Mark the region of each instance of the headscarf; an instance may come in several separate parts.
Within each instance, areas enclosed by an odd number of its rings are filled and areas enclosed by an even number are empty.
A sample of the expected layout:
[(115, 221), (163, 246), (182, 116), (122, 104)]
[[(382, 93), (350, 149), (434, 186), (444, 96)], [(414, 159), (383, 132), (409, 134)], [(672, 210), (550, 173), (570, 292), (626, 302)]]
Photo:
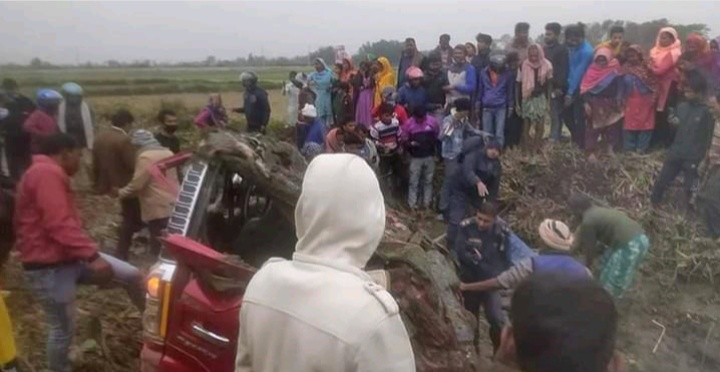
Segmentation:
[(536, 44), (533, 44), (528, 47), (528, 52), (530, 48), (534, 48), (538, 50), (538, 61), (534, 63), (527, 59), (523, 62), (520, 73), (522, 77), (522, 93), (524, 99), (530, 97), (535, 87), (535, 76), (534, 71), (538, 69), (538, 79), (541, 85), (545, 83), (552, 75), (553, 70), (552, 63), (545, 58), (543, 48)]
[(392, 67), (389, 61), (386, 57), (379, 57), (377, 60), (381, 67), (380, 71), (378, 71), (375, 77), (376, 84), (374, 96), (374, 107), (379, 106), (382, 102), (382, 98), (381, 93), (383, 89), (388, 86), (396, 86), (396, 80), (394, 72)]
[(655, 94), (657, 94), (659, 90), (658, 82), (656, 77), (650, 69), (643, 55), (643, 51), (641, 46), (635, 44), (628, 47), (625, 52), (631, 51), (635, 51), (638, 55), (640, 59), (640, 63), (636, 66), (632, 66), (628, 63), (622, 66), (621, 70), (622, 74), (634, 75), (642, 81), (645, 86)]
[(209, 95), (207, 107), (209, 113), (213, 124), (218, 125), (225, 125), (227, 121), (227, 114), (225, 109), (222, 103), (222, 96), (218, 93), (214, 93)]
[[(345, 57), (343, 60), (343, 68), (341, 73), (339, 77), (339, 80), (343, 82), (349, 82), (352, 77), (356, 72), (353, 65), (352, 61), (349, 57)], [(347, 69), (345, 66), (345, 61), (346, 62), (350, 65)]]
[[(677, 31), (671, 27), (665, 27), (660, 30), (656, 39), (655, 45), (650, 52), (650, 58), (655, 65), (655, 66), (660, 67), (666, 62), (668, 57), (670, 57), (670, 61), (672, 65), (676, 65), (682, 52), (682, 45)], [(663, 33), (668, 33), (674, 36), (675, 42), (671, 45), (667, 47), (660, 46), (660, 35)]]
[[(597, 50), (596, 51), (593, 58), (593, 62), (587, 71), (581, 83), (581, 95), (596, 87), (607, 78), (619, 74), (619, 64), (618, 60), (614, 58), (611, 49), (603, 47)], [(599, 56), (604, 56), (608, 62), (607, 66), (601, 67), (596, 61)]]
[(710, 52), (709, 44), (707, 40), (702, 36), (696, 33), (692, 33), (688, 35), (686, 43), (686, 47), (690, 46), (694, 46), (695, 51), (693, 55), (693, 62), (700, 68), (708, 72), (712, 71), (714, 63), (714, 56)]

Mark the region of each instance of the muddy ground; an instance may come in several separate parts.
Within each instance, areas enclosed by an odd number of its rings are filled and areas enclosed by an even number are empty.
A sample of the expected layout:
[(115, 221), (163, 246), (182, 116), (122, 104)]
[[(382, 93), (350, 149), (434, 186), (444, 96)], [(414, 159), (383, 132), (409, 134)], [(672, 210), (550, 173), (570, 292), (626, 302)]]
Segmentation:
[[(621, 322), (618, 347), (626, 356), (630, 372), (658, 372), (683, 371), (713, 372), (720, 371), (720, 329), (716, 327), (720, 313), (720, 296), (717, 285), (697, 279), (689, 282), (653, 271), (645, 264), (633, 289), (618, 305), (621, 313)], [(134, 372), (139, 370), (139, 354), (142, 340), (141, 317), (120, 289), (100, 290), (94, 287), (84, 287), (78, 294), (76, 371)], [(11, 292), (7, 300), (14, 324), (21, 365), (26, 371), (42, 371), (45, 367), (45, 336), (44, 315), (28, 290), (16, 260), (12, 259), (3, 274), (2, 288)], [(78, 202), (89, 230), (107, 252), (114, 246), (119, 209), (115, 200), (81, 193)], [(153, 260), (144, 253), (144, 243), (137, 240), (132, 262), (144, 268), (149, 267)], [(508, 371), (491, 363), (489, 352), (491, 345), (486, 341), (482, 346), (487, 362), (486, 371)], [(429, 219), (424, 225), (434, 232), (441, 232), (444, 227)]]

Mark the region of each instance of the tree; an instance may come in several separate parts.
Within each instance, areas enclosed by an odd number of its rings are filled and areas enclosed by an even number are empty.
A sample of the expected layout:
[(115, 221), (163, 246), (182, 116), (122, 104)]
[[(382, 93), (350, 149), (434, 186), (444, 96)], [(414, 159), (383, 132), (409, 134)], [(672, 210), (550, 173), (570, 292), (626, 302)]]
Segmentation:
[(40, 58), (36, 57), (31, 60), (30, 65), (31, 68), (42, 68), (44, 64), (44, 63)]
[(383, 56), (389, 59), (392, 64), (398, 64), (402, 51), (404, 47), (404, 43), (396, 40), (387, 40), (383, 39), (372, 43), (368, 42), (362, 45), (359, 49), (357, 54), (352, 58), (357, 62), (365, 59), (368, 54), (373, 54), (377, 56)]
[(654, 46), (659, 30), (664, 27), (673, 27), (677, 30), (681, 40), (685, 40), (690, 33), (694, 33), (706, 35), (709, 30), (706, 24), (672, 25), (667, 19), (659, 19), (641, 23), (636, 23), (631, 21), (613, 20), (606, 20), (602, 22), (595, 22), (586, 25), (586, 38), (592, 45), (596, 45), (609, 38), (609, 31), (613, 26), (618, 25), (625, 27), (625, 39), (631, 43), (641, 45), (646, 51)]
[(210, 56), (206, 57), (204, 64), (207, 66), (213, 66), (217, 64), (217, 60), (215, 56)]
[(324, 46), (326, 47), (321, 47), (314, 51), (309, 54), (308, 59), (311, 64), (315, 62), (313, 61), (318, 58), (322, 58), (328, 65), (330, 68), (335, 61), (335, 49), (331, 46)]

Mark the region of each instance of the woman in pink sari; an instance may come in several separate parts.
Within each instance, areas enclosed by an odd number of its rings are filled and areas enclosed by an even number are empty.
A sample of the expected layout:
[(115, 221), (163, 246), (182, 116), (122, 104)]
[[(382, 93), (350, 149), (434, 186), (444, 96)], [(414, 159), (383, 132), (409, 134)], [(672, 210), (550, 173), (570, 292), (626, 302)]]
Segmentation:
[(658, 80), (658, 96), (656, 122), (656, 126), (652, 141), (654, 145), (658, 145), (664, 147), (668, 147), (672, 142), (674, 138), (674, 131), (668, 122), (667, 117), (668, 116), (667, 109), (675, 105), (679, 75), (677, 71), (677, 64), (682, 52), (682, 46), (677, 31), (673, 28), (667, 27), (660, 30), (655, 45), (650, 52), (650, 62), (649, 67)]

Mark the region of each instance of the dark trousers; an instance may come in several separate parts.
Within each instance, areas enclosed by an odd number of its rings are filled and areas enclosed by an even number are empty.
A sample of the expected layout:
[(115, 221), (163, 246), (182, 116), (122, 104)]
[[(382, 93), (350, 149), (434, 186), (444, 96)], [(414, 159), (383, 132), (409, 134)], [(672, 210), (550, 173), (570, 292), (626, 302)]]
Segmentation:
[(688, 203), (691, 199), (693, 194), (697, 191), (699, 179), (698, 169), (698, 162), (694, 162), (686, 160), (668, 157), (663, 164), (662, 169), (653, 187), (651, 198), (652, 205), (656, 205), (662, 202), (663, 196), (668, 187), (682, 171), (684, 180), (684, 187)]
[(121, 213), (122, 221), (118, 233), (118, 241), (115, 254), (114, 256), (121, 260), (128, 261), (129, 257), (129, 248), (131, 247), (133, 235), (143, 227), (143, 223), (141, 219), (141, 212), (139, 198), (131, 198), (129, 199), (123, 199), (120, 201), (121, 207)]
[(150, 234), (150, 250), (153, 255), (159, 255), (161, 247), (161, 243), (159, 239), (163, 234), (167, 226), (169, 218), (164, 218), (148, 221), (148, 226)]
[(575, 95), (571, 106), (566, 108), (564, 112), (564, 117), (565, 123), (571, 133), (572, 140), (579, 148), (584, 149), (585, 147), (585, 134), (586, 124), (584, 106), (582, 99), (577, 95)]
[[(499, 348), (502, 329), (505, 323), (505, 318), (502, 307), (502, 301), (499, 292), (495, 291), (491, 292), (467, 292), (463, 293), (465, 308), (475, 316), (476, 320), (478, 316), (481, 305), (484, 311), (485, 317), (490, 326), (489, 333), (495, 352)], [(476, 348), (479, 343), (478, 335), (476, 332), (474, 342)]]
[(16, 181), (20, 179), (25, 170), (29, 167), (31, 160), (29, 143), (21, 138), (6, 137), (5, 147), (4, 150), (10, 177)]
[(460, 223), (471, 215), (472, 208), (478, 208), (485, 199), (480, 197), (476, 192), (470, 196), (466, 190), (452, 184), (449, 186), (450, 192), (448, 210), (444, 213), (447, 221), (446, 240), (447, 248), (455, 257), (455, 248), (456, 242), (460, 229)]

